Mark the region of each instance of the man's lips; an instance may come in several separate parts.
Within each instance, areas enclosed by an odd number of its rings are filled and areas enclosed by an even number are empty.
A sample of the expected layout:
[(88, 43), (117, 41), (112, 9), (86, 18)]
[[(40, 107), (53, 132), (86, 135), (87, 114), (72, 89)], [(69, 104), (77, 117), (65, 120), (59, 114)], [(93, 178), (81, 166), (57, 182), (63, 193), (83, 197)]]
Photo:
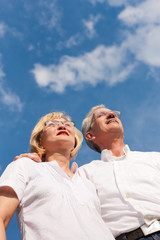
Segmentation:
[(106, 121), (107, 124), (114, 123), (112, 122), (119, 123), (115, 120), (117, 119), (110, 119)]
[(65, 135), (69, 136), (69, 135), (67, 131), (60, 131), (56, 134), (59, 135)]

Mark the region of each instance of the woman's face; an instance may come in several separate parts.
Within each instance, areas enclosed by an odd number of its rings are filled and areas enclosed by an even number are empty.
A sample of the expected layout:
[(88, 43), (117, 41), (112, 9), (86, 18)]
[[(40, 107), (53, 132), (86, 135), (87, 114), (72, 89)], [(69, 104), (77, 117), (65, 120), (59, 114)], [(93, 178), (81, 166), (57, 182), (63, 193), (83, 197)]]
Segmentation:
[(74, 149), (75, 143), (75, 131), (73, 123), (63, 118), (60, 118), (56, 119), (52, 119), (46, 122), (40, 139), (40, 144), (42, 145), (46, 152), (52, 152), (57, 151), (61, 149), (67, 150), (67, 149), (71, 151)]

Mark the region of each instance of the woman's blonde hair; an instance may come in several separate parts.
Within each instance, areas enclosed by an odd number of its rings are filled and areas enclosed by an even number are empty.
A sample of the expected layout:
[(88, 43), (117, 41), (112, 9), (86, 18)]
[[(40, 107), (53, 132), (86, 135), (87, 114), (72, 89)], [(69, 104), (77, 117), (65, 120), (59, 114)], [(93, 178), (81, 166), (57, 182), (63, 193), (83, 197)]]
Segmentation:
[[(71, 121), (71, 118), (68, 116), (64, 114), (66, 113), (60, 112), (52, 112), (42, 117), (36, 125), (33, 130), (31, 134), (30, 141), (30, 146), (31, 152), (41, 153), (43, 161), (44, 161), (45, 157), (45, 150), (40, 144), (40, 139), (42, 131), (43, 131), (44, 125), (46, 121), (55, 119), (60, 118), (58, 119), (62, 118), (68, 121)], [(83, 137), (80, 131), (75, 127), (74, 126), (75, 136), (75, 144), (74, 148), (71, 153), (70, 155), (71, 159), (76, 157), (77, 153), (81, 146), (83, 139)]]

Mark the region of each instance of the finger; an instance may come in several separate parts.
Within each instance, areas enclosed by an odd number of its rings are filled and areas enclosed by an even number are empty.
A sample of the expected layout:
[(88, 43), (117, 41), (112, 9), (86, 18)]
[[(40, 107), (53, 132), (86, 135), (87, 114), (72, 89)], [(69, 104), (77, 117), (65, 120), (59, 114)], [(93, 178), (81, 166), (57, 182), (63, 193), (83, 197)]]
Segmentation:
[(16, 156), (13, 161), (14, 161), (21, 158), (26, 156), (28, 154), (21, 154), (17, 156)]
[(23, 153), (25, 154), (21, 154), (15, 157), (14, 160), (14, 161), (21, 158), (26, 157), (31, 159), (37, 162), (41, 162), (42, 160), (41, 161), (42, 154), (38, 153), (40, 154), (34, 153)]
[(16, 156), (13, 160), (14, 161), (18, 159), (19, 157), (20, 156)]
[(29, 158), (30, 158), (35, 161), (38, 162), (42, 162), (41, 157), (42, 159), (42, 154), (40, 153), (31, 153), (29, 154)]
[(75, 172), (76, 172), (78, 168), (78, 164), (75, 162), (73, 162), (71, 166), (71, 172), (75, 174)]
[(39, 157), (41, 160), (42, 162), (42, 154), (41, 153), (37, 153)]
[(27, 157), (31, 159), (36, 162), (41, 162), (41, 160), (42, 162), (41, 157), (40, 158), (41, 154), (40, 154), (40, 157), (38, 153), (26, 153), (28, 154), (21, 154), (21, 157), (23, 155), (23, 157)]

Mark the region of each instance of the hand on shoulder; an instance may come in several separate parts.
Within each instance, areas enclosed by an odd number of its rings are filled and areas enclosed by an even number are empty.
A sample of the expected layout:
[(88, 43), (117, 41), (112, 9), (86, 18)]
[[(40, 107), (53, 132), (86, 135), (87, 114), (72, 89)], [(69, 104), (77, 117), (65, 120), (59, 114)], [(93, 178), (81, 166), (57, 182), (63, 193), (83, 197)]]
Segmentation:
[(25, 157), (29, 158), (36, 162), (42, 162), (42, 161), (41, 157), (42, 159), (42, 154), (38, 153), (23, 153), (25, 154), (21, 154), (15, 157), (13, 161), (17, 161), (15, 160)]

